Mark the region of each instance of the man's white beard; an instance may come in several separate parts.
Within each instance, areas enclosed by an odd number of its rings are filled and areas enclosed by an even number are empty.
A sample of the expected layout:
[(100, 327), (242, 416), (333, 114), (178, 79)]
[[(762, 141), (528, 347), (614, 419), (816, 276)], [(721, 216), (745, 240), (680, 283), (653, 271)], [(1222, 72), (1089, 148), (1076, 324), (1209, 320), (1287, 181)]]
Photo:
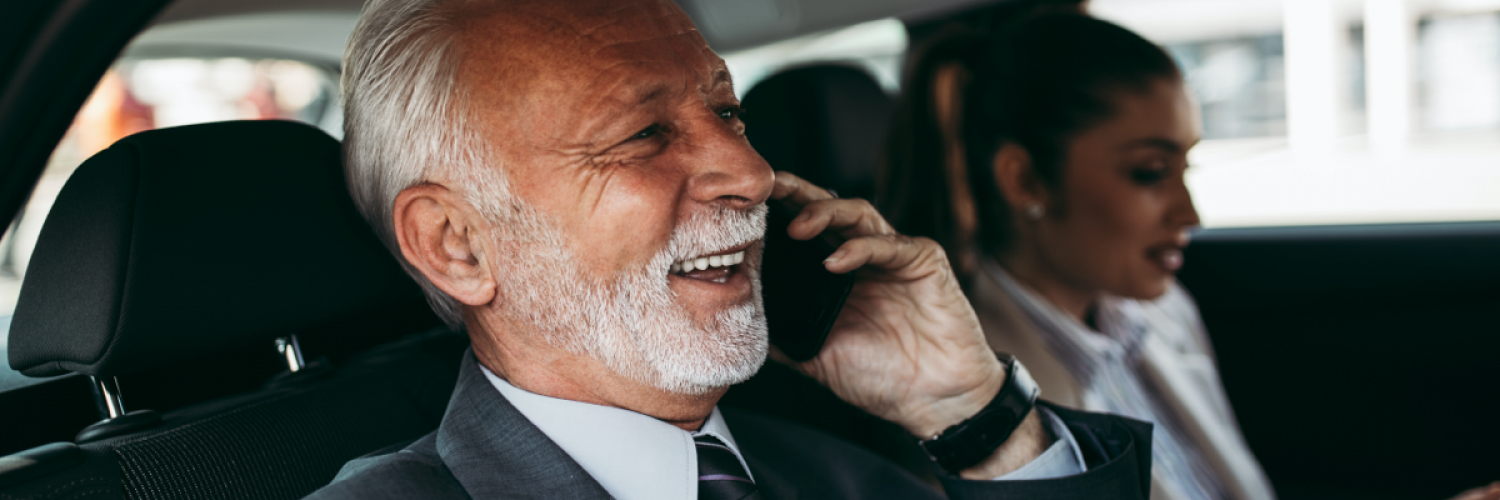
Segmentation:
[(716, 313), (707, 323), (700, 322), (679, 302), (668, 284), (668, 272), (672, 263), (733, 248), (761, 239), (766, 231), (766, 205), (746, 211), (720, 208), (696, 214), (692, 219), (677, 226), (667, 246), (641, 268), (610, 278), (591, 277), (578, 264), (560, 231), (545, 216), (523, 202), (513, 200), (503, 209), (495, 199), (476, 204), (496, 226), (497, 247), (504, 253), (495, 257), (498, 310), (514, 323), (527, 327), (557, 347), (596, 358), (616, 373), (669, 392), (699, 395), (740, 382), (754, 376), (767, 357), (768, 339), (759, 279), (760, 250), (747, 251), (743, 268), (753, 285), (752, 299)]

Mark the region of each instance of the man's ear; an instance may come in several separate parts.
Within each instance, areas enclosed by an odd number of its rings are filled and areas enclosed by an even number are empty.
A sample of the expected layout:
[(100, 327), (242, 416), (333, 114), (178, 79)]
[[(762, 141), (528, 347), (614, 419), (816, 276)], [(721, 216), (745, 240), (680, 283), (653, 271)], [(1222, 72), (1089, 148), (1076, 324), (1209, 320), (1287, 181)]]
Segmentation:
[(436, 286), (461, 303), (471, 306), (483, 306), (492, 302), (496, 294), (495, 281), (487, 264), (481, 226), (474, 224), (481, 220), (457, 194), (438, 184), (422, 184), (402, 190), (394, 200), (393, 219), (396, 238), (404, 258)]
[(1023, 147), (1012, 142), (1006, 142), (994, 156), (992, 168), (999, 189), (1013, 213), (1023, 214), (1030, 206), (1040, 204), (1043, 208), (1050, 207), (1049, 191), (1036, 173), (1029, 152)]

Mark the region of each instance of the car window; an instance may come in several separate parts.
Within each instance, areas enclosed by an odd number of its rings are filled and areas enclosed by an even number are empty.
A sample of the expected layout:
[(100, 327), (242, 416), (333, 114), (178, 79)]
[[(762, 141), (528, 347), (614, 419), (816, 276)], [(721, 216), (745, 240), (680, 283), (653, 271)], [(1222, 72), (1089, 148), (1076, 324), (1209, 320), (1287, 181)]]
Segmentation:
[(1500, 44), (1500, 1), (1430, 2), (1283, 2), (1279, 0), (1093, 0), (1089, 7), (1095, 15), (1122, 24), (1167, 47), (1181, 65), (1202, 113), (1204, 139), (1192, 155), (1188, 181), (1205, 227), (1229, 227), (1488, 220), (1500, 220), (1500, 167), (1491, 159), (1500, 155)]
[(721, 54), (733, 77), (737, 94), (742, 97), (758, 82), (786, 68), (818, 62), (831, 62), (851, 65), (865, 70), (892, 96), (899, 91), (901, 66), (908, 43), (906, 28), (899, 19), (886, 18), (772, 43), (760, 46)]
[(108, 71), (77, 115), (63, 140), (54, 151), (27, 204), (8, 227), (0, 241), (0, 329), (0, 354), (6, 349), (9, 327), (35, 241), (55, 198), (72, 172), (86, 159), (121, 138), (144, 130), (214, 121), (244, 119), (285, 119), (311, 123), (340, 138), (343, 120), (337, 102), (337, 75), (331, 70), (297, 60), (236, 58), (219, 58), (184, 58), (130, 59), (119, 62)]

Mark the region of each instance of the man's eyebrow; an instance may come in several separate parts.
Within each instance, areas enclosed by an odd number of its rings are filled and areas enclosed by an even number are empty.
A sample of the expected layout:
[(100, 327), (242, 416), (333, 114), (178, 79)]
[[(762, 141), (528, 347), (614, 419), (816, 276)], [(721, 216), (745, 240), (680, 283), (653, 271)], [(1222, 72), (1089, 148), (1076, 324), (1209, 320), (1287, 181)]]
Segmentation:
[[(643, 105), (663, 97), (668, 91), (668, 87), (663, 84), (658, 84), (647, 88), (640, 96), (637, 100), (637, 105)], [(727, 85), (732, 87), (732, 79), (728, 70), (724, 68), (715, 69), (709, 88), (716, 88), (722, 85)]]
[(733, 85), (731, 76), (727, 68), (719, 67), (714, 70), (708, 84), (702, 88), (701, 92), (711, 93), (716, 91), (722, 87), (727, 87), (733, 90)]

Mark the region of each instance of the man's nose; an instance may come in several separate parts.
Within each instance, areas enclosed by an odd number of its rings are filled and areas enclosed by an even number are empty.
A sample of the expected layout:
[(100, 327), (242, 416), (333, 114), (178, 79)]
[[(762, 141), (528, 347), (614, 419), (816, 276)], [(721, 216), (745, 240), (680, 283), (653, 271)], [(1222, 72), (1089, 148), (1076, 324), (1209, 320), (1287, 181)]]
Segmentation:
[(749, 144), (745, 138), (730, 127), (705, 127), (712, 129), (703, 131), (692, 158), (688, 160), (690, 171), (688, 186), (689, 196), (698, 202), (722, 204), (730, 208), (745, 209), (764, 203), (769, 197), (774, 185), (774, 172), (768, 164)]

